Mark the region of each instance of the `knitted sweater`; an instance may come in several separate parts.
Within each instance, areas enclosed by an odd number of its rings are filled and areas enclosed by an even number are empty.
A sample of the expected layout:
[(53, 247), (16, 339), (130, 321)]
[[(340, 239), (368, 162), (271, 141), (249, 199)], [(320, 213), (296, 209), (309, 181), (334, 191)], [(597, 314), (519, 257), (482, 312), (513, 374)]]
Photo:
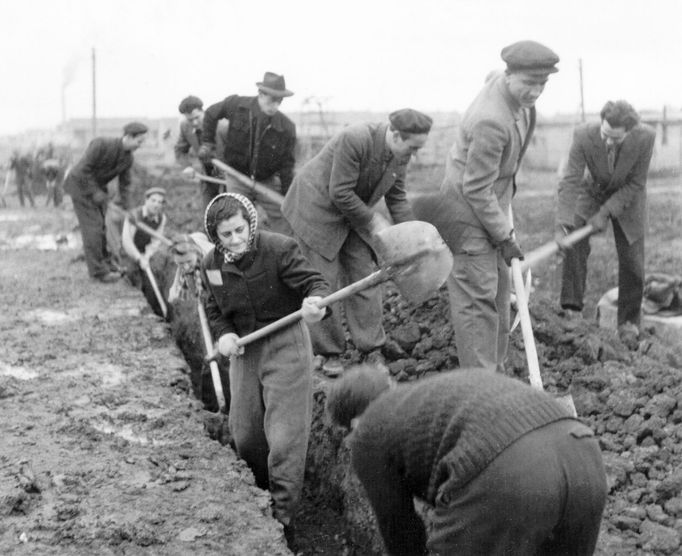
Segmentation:
[(479, 474), (506, 448), (526, 433), (562, 419), (572, 419), (571, 414), (549, 395), (534, 389), (518, 380), (493, 372), (477, 369), (452, 371), (414, 384), (402, 385), (383, 394), (370, 405), (362, 416), (350, 439), (351, 450), (355, 452), (373, 446), (373, 453), (381, 452), (383, 461), (375, 461), (377, 469), (389, 467), (399, 470), (411, 494), (433, 505), (439, 493), (450, 492), (465, 485)]

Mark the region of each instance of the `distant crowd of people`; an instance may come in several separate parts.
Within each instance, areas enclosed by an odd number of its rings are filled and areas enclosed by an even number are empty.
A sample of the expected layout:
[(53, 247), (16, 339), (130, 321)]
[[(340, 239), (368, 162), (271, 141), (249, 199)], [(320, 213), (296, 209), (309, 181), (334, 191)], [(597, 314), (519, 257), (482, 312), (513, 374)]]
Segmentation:
[[(188, 95), (178, 106), (183, 117), (174, 154), (185, 178), (201, 175), (201, 204), (207, 245), (192, 260), (184, 247), (175, 251), (178, 263), (203, 284), (206, 312), (217, 351), (229, 361), (229, 425), (237, 452), (252, 468), (258, 484), (272, 493), (273, 511), (294, 546), (294, 514), (301, 492), (312, 410), (312, 373), (315, 368), (332, 379), (344, 375), (330, 395), (329, 410), (336, 423), (353, 429), (352, 460), (377, 515), (387, 550), (395, 554), (470, 554), (592, 554), (607, 493), (604, 472), (595, 435), (547, 395), (504, 376), (510, 325), (510, 263), (525, 256), (509, 216), (521, 162), (534, 134), (537, 101), (560, 60), (550, 48), (533, 41), (519, 41), (500, 51), (506, 69), (488, 74), (483, 87), (464, 114), (446, 160), (441, 196), (453, 234), (448, 241), (455, 263), (447, 284), (457, 353), (461, 368), (417, 385), (392, 387), (385, 361), (382, 294), (380, 287), (372, 287), (326, 309), (318, 305), (322, 297), (371, 273), (378, 263), (376, 237), (387, 225), (374, 209), (382, 199), (394, 224), (415, 219), (407, 194), (407, 168), (412, 156), (428, 142), (432, 118), (410, 107), (391, 112), (387, 121), (352, 124), (339, 132), (310, 160), (296, 168), (296, 126), (280, 110), (283, 99), (292, 96), (283, 76), (266, 71), (255, 96), (232, 95), (205, 108), (200, 98)], [(607, 101), (598, 121), (576, 127), (566, 169), (558, 184), (557, 238), (589, 224), (595, 234), (612, 224), (619, 261), (618, 325), (621, 339), (633, 349), (638, 342), (644, 273), (645, 187), (655, 136), (628, 102)], [(148, 128), (132, 121), (118, 138), (95, 138), (64, 180), (80, 225), (88, 271), (93, 279), (112, 283), (122, 277), (118, 256), (125, 252), (143, 282), (159, 243), (144, 228), (163, 233), (169, 225), (164, 214), (165, 189), (147, 189), (143, 207), (131, 206), (131, 169), (135, 152), (144, 142)], [(559, 308), (567, 319), (582, 311), (590, 242), (587, 238), (566, 252)], [(304, 319), (246, 346), (241, 338), (299, 309)], [(414, 495), (436, 507), (435, 524), (429, 539), (412, 503)], [(347, 372), (343, 359), (350, 341), (370, 370)], [(118, 177), (118, 195), (112, 205), (106, 184)]]

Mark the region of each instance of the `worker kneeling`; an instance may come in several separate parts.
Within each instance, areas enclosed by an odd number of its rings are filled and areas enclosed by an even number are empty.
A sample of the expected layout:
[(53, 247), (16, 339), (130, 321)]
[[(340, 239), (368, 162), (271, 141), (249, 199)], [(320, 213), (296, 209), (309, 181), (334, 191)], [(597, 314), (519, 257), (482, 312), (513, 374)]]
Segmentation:
[[(328, 391), (327, 410), (335, 424), (353, 428), (349, 441), (352, 465), (366, 491), (377, 518), (386, 549), (392, 555), (438, 554), (443, 555), (585, 555), (594, 553), (607, 492), (605, 473), (598, 443), (591, 430), (572, 416), (549, 395), (512, 378), (481, 369), (456, 370), (413, 383), (395, 386), (385, 371), (362, 365), (350, 371)], [(415, 510), (413, 497), (419, 497), (432, 507), (429, 534)]]

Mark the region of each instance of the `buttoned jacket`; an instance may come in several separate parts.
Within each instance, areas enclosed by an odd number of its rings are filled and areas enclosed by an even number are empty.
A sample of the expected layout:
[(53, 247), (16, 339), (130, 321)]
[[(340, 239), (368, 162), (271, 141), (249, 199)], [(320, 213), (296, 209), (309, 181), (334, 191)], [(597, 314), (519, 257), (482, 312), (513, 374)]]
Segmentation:
[[(509, 237), (511, 230), (508, 211), (515, 188), (514, 179), (522, 157), (524, 144), (528, 144), (532, 136), (534, 125), (534, 109), (524, 115), (520, 105), (512, 96), (506, 84), (504, 73), (493, 74), (465, 113), (458, 128), (455, 142), (446, 158), (446, 173), (440, 190), (447, 195), (452, 206), (452, 224), (457, 230), (456, 236), (460, 245), (477, 245), (486, 250)], [(521, 120), (527, 116), (527, 122)]]
[(406, 196), (405, 177), (409, 156), (400, 159), (389, 155), (389, 148), (386, 142), (387, 124), (362, 123), (347, 127), (331, 139), (318, 154), (299, 170), (283, 202), (282, 212), (297, 235), (315, 251), (329, 260), (336, 257), (350, 231), (355, 230), (368, 244), (370, 240), (368, 227), (373, 215), (372, 209), (383, 197), (394, 223), (415, 219)]
[(587, 123), (579, 126), (575, 129), (568, 162), (558, 186), (558, 204), (557, 219), (559, 224), (573, 226), (576, 214), (585, 221), (602, 208), (618, 221), (629, 243), (633, 242), (644, 236), (647, 224), (646, 199), (646, 188), (647, 176), (655, 142), (655, 130), (646, 124), (636, 125), (626, 136), (619, 148), (613, 172), (609, 172), (608, 157), (605, 143), (601, 136), (601, 123)]

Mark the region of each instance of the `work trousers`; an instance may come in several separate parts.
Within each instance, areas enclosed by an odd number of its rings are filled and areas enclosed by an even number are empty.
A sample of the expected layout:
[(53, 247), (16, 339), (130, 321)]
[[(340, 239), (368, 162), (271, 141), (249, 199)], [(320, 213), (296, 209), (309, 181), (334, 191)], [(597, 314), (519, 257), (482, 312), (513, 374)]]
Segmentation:
[(459, 366), (465, 368), (482, 367), (503, 372), (508, 345), (510, 322), (510, 270), (497, 250), (487, 241), (477, 238), (472, 248), (455, 254), (453, 268), (447, 280), (452, 323), (459, 362)]
[(32, 207), (35, 207), (35, 204), (33, 194), (33, 183), (32, 179), (23, 176), (16, 178), (16, 182), (18, 195), (21, 207), (25, 207), (25, 203), (24, 196), (27, 197)]
[(114, 267), (124, 268), (122, 242), (122, 231), (124, 220), (124, 216), (122, 207), (110, 201), (106, 211), (105, 218), (106, 241), (109, 259)]
[(105, 218), (106, 206), (98, 205), (89, 197), (84, 197), (80, 195), (72, 195), (72, 203), (78, 220), (83, 243), (84, 254), (89, 275), (94, 278), (101, 278), (110, 272), (110, 267), (107, 261), (108, 256), (105, 226)]
[(448, 492), (445, 482), (437, 495), (427, 545), (432, 554), (446, 556), (458, 555), (475, 556), (585, 556), (593, 554), (599, 533), (601, 518), (607, 495), (605, 472), (598, 443), (590, 429), (574, 420), (562, 420), (528, 433), (507, 448), (475, 478), (463, 487)]
[[(293, 231), (289, 224), (283, 216), (281, 210), (281, 202), (269, 198), (261, 194), (250, 188), (228, 174), (224, 179), (229, 183), (226, 187), (226, 192), (232, 192), (239, 193), (247, 197), (255, 206), (257, 210), (261, 228), (293, 237)], [(281, 194), (281, 183), (279, 177), (273, 176), (267, 180), (258, 183), (264, 186), (276, 193)]]
[[(640, 326), (644, 281), (644, 237), (629, 243), (620, 225), (616, 219), (611, 219), (613, 230), (618, 260), (618, 285), (617, 322), (619, 326), (627, 322)], [(583, 307), (587, 273), (587, 262), (591, 249), (588, 237), (566, 250), (564, 255), (560, 301), (562, 307), (581, 311)], [(576, 215), (574, 227), (579, 228), (585, 225), (586, 221)]]
[(229, 371), (231, 402), (229, 414), (229, 427), (238, 455), (245, 460), (254, 473), (257, 485), (262, 488), (269, 488), (273, 501), (273, 516), (285, 525), (290, 524), (301, 496), (312, 414), (312, 353), (309, 333), (304, 322), (299, 322), (245, 347), (245, 354), (231, 358)]
[[(342, 303), (350, 336), (356, 348), (362, 352), (368, 352), (380, 347), (385, 343), (385, 333), (382, 322), (383, 312), (381, 287), (376, 286), (362, 291), (348, 297), (342, 302), (338, 302), (332, 305), (332, 313), (327, 318), (310, 326), (314, 353), (321, 355), (339, 355), (345, 351), (346, 339), (341, 310)], [(336, 257), (330, 260), (321, 255), (306, 244), (304, 238), (294, 235), (303, 254), (317, 271), (322, 274), (334, 290), (338, 289), (364, 278), (377, 269), (371, 248), (362, 240), (358, 234), (351, 230)]]

